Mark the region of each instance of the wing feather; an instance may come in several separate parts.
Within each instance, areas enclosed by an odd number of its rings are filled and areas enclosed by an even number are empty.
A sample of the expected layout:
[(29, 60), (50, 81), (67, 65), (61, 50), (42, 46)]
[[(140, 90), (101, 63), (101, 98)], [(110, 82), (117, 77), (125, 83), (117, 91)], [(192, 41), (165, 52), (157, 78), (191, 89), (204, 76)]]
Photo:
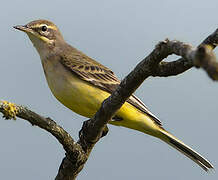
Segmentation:
[[(73, 73), (75, 74), (85, 81), (86, 81), (98, 87), (107, 92), (112, 93), (117, 87), (120, 83), (120, 81), (110, 69), (102, 65), (74, 48), (72, 48), (69, 55), (64, 54), (61, 59), (60, 62)], [(160, 120), (148, 110), (144, 103), (138, 98), (134, 95), (133, 95), (126, 101), (131, 104), (144, 113), (148, 115), (160, 126), (162, 125)]]

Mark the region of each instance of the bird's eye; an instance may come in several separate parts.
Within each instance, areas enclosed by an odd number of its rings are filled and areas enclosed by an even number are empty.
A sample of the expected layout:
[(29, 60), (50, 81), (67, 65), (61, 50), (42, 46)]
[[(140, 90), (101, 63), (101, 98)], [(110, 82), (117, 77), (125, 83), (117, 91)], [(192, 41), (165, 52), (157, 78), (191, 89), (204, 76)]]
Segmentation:
[(41, 27), (41, 29), (44, 33), (47, 29), (47, 25), (46, 27), (45, 25)]

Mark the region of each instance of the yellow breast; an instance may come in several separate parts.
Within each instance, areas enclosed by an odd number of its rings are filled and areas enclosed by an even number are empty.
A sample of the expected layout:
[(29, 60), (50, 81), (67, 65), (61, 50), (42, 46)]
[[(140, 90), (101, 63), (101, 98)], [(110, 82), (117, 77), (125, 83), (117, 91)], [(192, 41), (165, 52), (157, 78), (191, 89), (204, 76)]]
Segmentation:
[[(67, 69), (58, 61), (44, 61), (43, 66), (48, 84), (54, 96), (64, 105), (73, 111), (83, 116), (91, 118), (97, 111), (100, 107), (101, 103), (110, 95), (108, 92), (102, 90), (79, 78), (74, 74)], [(124, 120), (120, 121), (111, 121), (110, 123), (114, 125), (123, 126), (133, 129), (136, 129), (143, 132), (148, 131), (148, 134), (151, 129), (156, 128), (156, 126), (150, 118), (130, 104), (126, 102), (116, 114)]]
[(60, 102), (73, 111), (83, 116), (88, 117), (92, 117), (101, 105), (101, 102), (109, 96), (109, 93), (106, 92), (99, 89), (80, 79), (75, 75), (65, 68), (62, 64), (57, 61), (46, 61), (48, 62), (43, 62), (43, 65), (47, 81), (50, 88), (53, 94)]

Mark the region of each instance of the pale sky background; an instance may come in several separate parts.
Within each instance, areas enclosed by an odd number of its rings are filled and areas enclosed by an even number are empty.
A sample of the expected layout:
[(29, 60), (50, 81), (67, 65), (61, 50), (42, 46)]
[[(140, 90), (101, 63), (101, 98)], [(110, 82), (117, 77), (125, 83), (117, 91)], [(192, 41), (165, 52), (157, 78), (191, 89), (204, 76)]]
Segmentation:
[[(1, 39), (0, 44), (1, 53), (0, 68), (0, 99), (8, 100), (28, 107), (38, 113), (52, 118), (69, 132), (76, 140), (83, 121), (88, 119), (77, 115), (66, 108), (53, 97), (46, 83), (38, 54), (25, 34), (12, 29), (12, 25), (25, 24), (33, 20), (41, 18), (51, 20), (57, 24), (66, 39), (70, 44), (109, 67), (122, 79), (134, 68), (137, 63), (150, 53), (156, 44), (165, 38), (176, 39), (190, 43), (196, 46), (218, 27), (217, 14), (218, 0), (195, 0), (188, 0), (179, 1), (173, 0), (154, 0), (150, 1), (136, 0), (94, 0), (90, 1), (60, 0), (47, 1), (43, 0), (32, 1), (18, 0), (1, 1), (0, 12), (0, 35)], [(136, 93), (147, 105), (151, 111), (162, 120), (164, 127), (207, 158), (212, 162), (216, 169), (218, 168), (218, 133), (217, 100), (218, 84), (211, 81), (203, 70), (192, 69), (178, 76), (167, 78), (150, 78), (143, 83)], [(79, 180), (92, 179), (102, 179), (106, 180), (117, 179), (173, 179), (182, 180), (186, 179), (211, 180), (218, 179), (217, 171), (210, 173), (206, 173), (194, 163), (183, 155), (159, 140), (135, 131), (120, 127), (110, 126), (110, 133), (96, 145), (85, 167), (78, 177)], [(44, 180), (54, 179), (64, 155), (64, 150), (54, 137), (37, 127), (33, 127), (26, 121), (19, 119), (15, 121), (6, 121), (0, 116), (0, 179), (9, 180), (15, 179)]]

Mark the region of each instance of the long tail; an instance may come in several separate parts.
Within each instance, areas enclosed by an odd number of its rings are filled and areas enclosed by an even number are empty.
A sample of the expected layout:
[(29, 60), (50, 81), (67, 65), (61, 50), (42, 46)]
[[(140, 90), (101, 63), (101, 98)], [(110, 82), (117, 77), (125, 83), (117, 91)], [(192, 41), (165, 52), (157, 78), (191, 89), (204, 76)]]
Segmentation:
[(175, 148), (182, 153), (199, 165), (202, 168), (206, 171), (210, 170), (208, 169), (213, 169), (213, 165), (211, 163), (198, 153), (192, 149), (188, 146), (183, 143), (183, 142), (179, 140), (168, 132), (163, 129), (162, 128), (161, 132), (163, 136), (160, 137), (160, 139), (161, 139), (165, 142), (171, 146)]

